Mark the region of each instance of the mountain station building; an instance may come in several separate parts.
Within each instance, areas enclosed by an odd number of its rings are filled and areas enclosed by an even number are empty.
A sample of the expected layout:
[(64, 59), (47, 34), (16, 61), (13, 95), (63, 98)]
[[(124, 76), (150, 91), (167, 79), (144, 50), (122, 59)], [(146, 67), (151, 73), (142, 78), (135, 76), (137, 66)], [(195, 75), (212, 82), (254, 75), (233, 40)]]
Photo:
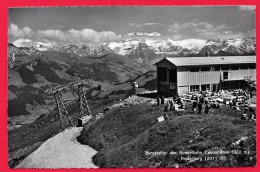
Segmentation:
[(220, 89), (226, 90), (231, 89), (245, 88), (247, 84), (246, 81), (248, 80), (252, 81), (256, 81), (256, 56), (225, 56), (209, 57), (177, 57), (165, 58), (156, 63), (155, 64), (157, 68), (157, 92), (160, 94), (169, 95), (189, 93), (199, 91), (217, 91)]

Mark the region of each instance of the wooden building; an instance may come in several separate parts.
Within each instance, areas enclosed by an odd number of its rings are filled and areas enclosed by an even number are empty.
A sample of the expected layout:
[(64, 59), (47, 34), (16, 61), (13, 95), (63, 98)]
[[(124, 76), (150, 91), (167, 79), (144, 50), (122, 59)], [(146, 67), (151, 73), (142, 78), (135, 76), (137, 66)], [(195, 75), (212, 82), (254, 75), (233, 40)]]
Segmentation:
[(219, 57), (179, 57), (165, 58), (154, 64), (157, 66), (157, 89), (158, 93), (166, 95), (173, 95), (177, 93), (181, 94), (184, 93), (188, 93), (198, 91), (216, 91), (220, 89), (231, 89), (246, 88), (246, 79), (250, 79), (252, 81), (256, 81), (256, 56), (225, 56)]

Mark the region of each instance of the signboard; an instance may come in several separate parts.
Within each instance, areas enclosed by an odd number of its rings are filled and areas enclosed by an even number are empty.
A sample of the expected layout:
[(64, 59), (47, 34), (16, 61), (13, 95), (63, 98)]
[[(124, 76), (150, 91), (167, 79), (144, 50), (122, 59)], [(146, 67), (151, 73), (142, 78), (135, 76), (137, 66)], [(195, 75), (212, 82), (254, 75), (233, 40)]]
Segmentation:
[(161, 117), (157, 118), (159, 123), (160, 122), (161, 122), (165, 120), (164, 117), (165, 116), (159, 116)]

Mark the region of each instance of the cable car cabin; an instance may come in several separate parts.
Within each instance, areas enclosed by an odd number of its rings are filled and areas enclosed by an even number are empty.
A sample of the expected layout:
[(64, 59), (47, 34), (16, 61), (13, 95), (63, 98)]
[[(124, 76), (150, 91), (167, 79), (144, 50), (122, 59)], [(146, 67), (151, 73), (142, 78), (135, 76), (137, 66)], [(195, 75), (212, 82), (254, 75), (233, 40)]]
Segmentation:
[(237, 89), (239, 88), (244, 89), (247, 85), (247, 80), (250, 79), (250, 81), (256, 81), (256, 56), (225, 56), (221, 57), (177, 57), (165, 58), (154, 64), (157, 66), (157, 91), (159, 94), (163, 94), (167, 96), (172, 96), (178, 93), (181, 94), (194, 92), (199, 91), (217, 91), (220, 89), (226, 90), (231, 89)]

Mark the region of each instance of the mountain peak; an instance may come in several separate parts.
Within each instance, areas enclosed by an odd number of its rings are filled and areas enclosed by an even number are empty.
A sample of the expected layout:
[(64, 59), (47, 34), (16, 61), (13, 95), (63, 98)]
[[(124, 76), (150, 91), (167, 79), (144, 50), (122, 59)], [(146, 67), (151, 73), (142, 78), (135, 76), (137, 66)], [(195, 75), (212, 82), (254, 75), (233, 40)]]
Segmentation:
[(121, 35), (121, 37), (132, 36), (152, 36), (150, 37), (155, 36), (162, 36), (160, 33), (156, 32), (149, 33), (141, 32), (132, 32), (134, 33), (129, 33)]
[(17, 40), (12, 43), (14, 45), (17, 47), (32, 47), (33, 46), (33, 42), (29, 39), (21, 38)]

